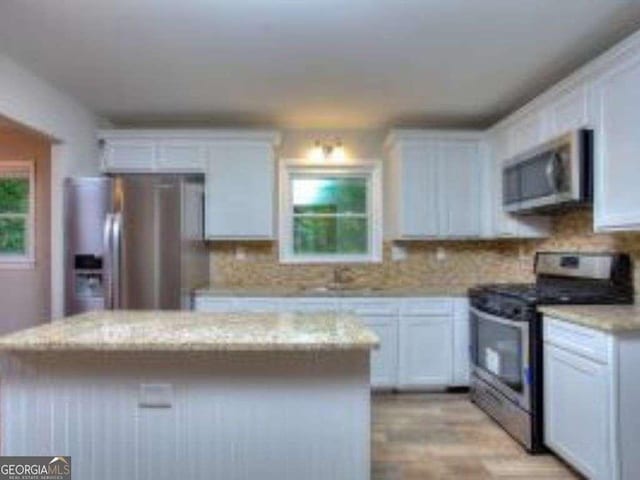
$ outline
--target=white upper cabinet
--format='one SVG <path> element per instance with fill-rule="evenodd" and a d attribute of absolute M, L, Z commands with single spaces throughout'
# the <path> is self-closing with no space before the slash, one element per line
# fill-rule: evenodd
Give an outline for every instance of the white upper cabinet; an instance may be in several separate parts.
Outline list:
<path fill-rule="evenodd" d="M 508 155 L 511 157 L 527 150 L 539 144 L 543 139 L 545 127 L 545 117 L 541 111 L 533 111 L 520 118 L 508 127 Z"/>
<path fill-rule="evenodd" d="M 206 170 L 208 154 L 207 145 L 205 142 L 182 140 L 162 140 L 158 142 L 157 153 L 156 167 L 158 171 L 169 172 L 203 172 Z"/>
<path fill-rule="evenodd" d="M 459 237 L 480 237 L 481 217 L 481 168 L 480 143 L 476 141 L 446 141 L 440 143 L 438 166 L 438 186 L 439 195 L 443 208 L 438 209 L 440 215 L 439 220 L 440 235 L 448 238 Z"/>
<path fill-rule="evenodd" d="M 387 141 L 391 156 L 388 171 L 387 219 L 394 239 L 414 239 L 479 237 L 481 233 L 481 190 L 483 159 L 480 151 L 481 135 L 475 132 L 399 131 L 392 132 Z"/>
<path fill-rule="evenodd" d="M 640 48 L 637 47 L 635 54 L 605 71 L 593 84 L 593 102 L 596 120 L 594 189 L 595 211 L 595 229 L 600 231 L 613 230 L 640 230 L 640 190 L 637 185 L 640 175 Z"/>
<path fill-rule="evenodd" d="M 275 235 L 275 221 L 274 212 L 276 175 L 275 170 L 275 161 L 272 144 L 268 142 L 221 142 L 210 147 L 206 184 L 206 217 L 205 228 L 206 238 L 211 240 L 238 239 L 273 239 Z"/>
<path fill-rule="evenodd" d="M 568 131 L 591 126 L 592 122 L 592 118 L 589 97 L 589 90 L 588 86 L 585 82 L 581 82 L 576 86 L 569 88 L 552 101 L 546 109 L 546 116 L 545 139 L 550 139 L 562 135 Z"/>
<path fill-rule="evenodd" d="M 134 173 L 145 172 L 149 172 L 155 170 L 156 142 L 146 139 L 124 138 L 122 139 L 105 140 L 102 149 L 102 167 L 105 172 L 122 173 L 130 172 Z"/>
<path fill-rule="evenodd" d="M 99 136 L 102 141 L 103 170 L 108 173 L 200 173 L 206 175 L 205 190 L 205 238 L 212 240 L 254 240 L 274 238 L 275 169 L 274 148 L 281 138 L 277 132 L 264 130 L 103 130 Z"/>
<path fill-rule="evenodd" d="M 395 201 L 396 210 L 390 214 L 396 218 L 396 235 L 400 238 L 409 239 L 413 238 L 434 237 L 438 235 L 437 170 L 438 159 L 437 152 L 437 146 L 434 141 L 425 143 L 408 143 L 397 145 L 392 153 L 393 159 L 393 177 L 395 198 L 389 198 L 389 201 Z"/>

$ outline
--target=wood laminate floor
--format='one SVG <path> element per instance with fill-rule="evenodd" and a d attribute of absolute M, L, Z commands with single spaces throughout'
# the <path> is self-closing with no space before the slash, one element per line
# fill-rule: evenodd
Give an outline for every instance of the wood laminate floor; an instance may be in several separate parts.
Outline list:
<path fill-rule="evenodd" d="M 373 463 L 372 480 L 413 480 L 446 479 L 482 480 L 491 479 L 547 479 L 559 480 L 580 478 L 553 455 L 529 455 L 485 414 L 469 401 L 467 394 L 376 394 L 373 399 L 373 440 L 372 451 Z"/>

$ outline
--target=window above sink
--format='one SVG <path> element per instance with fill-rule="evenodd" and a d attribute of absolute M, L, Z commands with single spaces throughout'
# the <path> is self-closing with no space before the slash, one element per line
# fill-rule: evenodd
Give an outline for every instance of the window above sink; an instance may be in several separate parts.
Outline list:
<path fill-rule="evenodd" d="M 365 161 L 347 165 L 308 165 L 301 161 L 282 161 L 280 173 L 280 261 L 284 263 L 319 263 L 374 262 L 381 261 L 382 251 L 381 164 L 376 161 Z"/>

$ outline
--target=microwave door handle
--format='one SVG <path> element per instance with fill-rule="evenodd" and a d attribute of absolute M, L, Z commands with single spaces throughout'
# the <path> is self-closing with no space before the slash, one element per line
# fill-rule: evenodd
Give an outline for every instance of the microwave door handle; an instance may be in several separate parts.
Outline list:
<path fill-rule="evenodd" d="M 113 219 L 113 214 L 107 212 L 105 219 L 103 231 L 103 246 L 104 250 L 103 257 L 104 293 L 104 308 L 108 310 L 113 309 L 113 248 L 112 241 Z"/>
<path fill-rule="evenodd" d="M 559 190 L 558 179 L 562 165 L 562 160 L 556 151 L 551 154 L 545 169 L 545 172 L 547 181 L 549 186 L 552 190 L 554 194 Z"/>

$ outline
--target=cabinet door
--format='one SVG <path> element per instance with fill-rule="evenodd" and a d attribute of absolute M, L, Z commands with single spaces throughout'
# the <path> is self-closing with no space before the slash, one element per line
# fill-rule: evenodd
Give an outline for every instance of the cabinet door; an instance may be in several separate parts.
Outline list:
<path fill-rule="evenodd" d="M 403 145 L 401 149 L 401 187 L 399 193 L 402 197 L 401 206 L 401 212 L 402 218 L 400 235 L 404 238 L 417 238 L 434 237 L 438 235 L 437 173 L 438 153 L 438 146 L 436 142 L 427 142 L 423 143 Z"/>
<path fill-rule="evenodd" d="M 453 342 L 453 376 L 452 385 L 459 386 L 468 386 L 470 374 L 470 336 L 469 313 L 469 303 L 467 299 L 455 299 L 454 303 Z"/>
<path fill-rule="evenodd" d="M 594 107 L 596 120 L 595 153 L 595 166 L 594 217 L 596 230 L 640 230 L 640 190 L 637 185 L 640 168 L 640 136 L 638 126 L 640 122 L 640 67 L 640 54 L 625 63 L 611 69 L 596 81 L 594 87 Z"/>
<path fill-rule="evenodd" d="M 567 133 L 568 131 L 586 127 L 590 124 L 590 113 L 588 89 L 587 84 L 581 84 L 564 93 L 558 98 L 551 102 L 548 108 L 548 128 L 544 136 L 548 139 Z"/>
<path fill-rule="evenodd" d="M 600 480 L 610 478 L 611 470 L 608 436 L 610 425 L 608 394 L 608 382 L 609 370 L 606 366 L 570 352 L 545 343 L 544 350 L 544 408 L 545 444 L 587 477 Z"/>
<path fill-rule="evenodd" d="M 274 214 L 275 168 L 272 150 L 270 144 L 238 143 L 229 143 L 211 147 L 206 183 L 206 234 L 208 239 L 272 239 L 274 234 Z"/>
<path fill-rule="evenodd" d="M 157 165 L 158 171 L 167 172 L 186 172 L 205 173 L 207 164 L 207 146 L 203 143 L 199 142 L 179 141 L 166 140 L 160 142 L 158 146 Z"/>
<path fill-rule="evenodd" d="M 538 111 L 534 111 L 521 118 L 508 128 L 508 133 L 509 157 L 522 153 L 540 143 L 543 138 L 544 128 L 544 116 L 542 112 Z"/>
<path fill-rule="evenodd" d="M 380 344 L 379 348 L 371 351 L 371 385 L 375 388 L 393 388 L 397 385 L 398 361 L 398 316 L 387 316 L 367 315 L 365 316 L 360 316 L 362 323 L 376 333 L 380 340 Z"/>
<path fill-rule="evenodd" d="M 451 384 L 452 378 L 452 347 L 453 343 L 452 332 L 452 318 L 448 316 L 402 316 L 400 320 L 399 355 L 399 388 L 414 389 L 437 387 L 443 387 Z"/>
<path fill-rule="evenodd" d="M 143 173 L 155 171 L 155 159 L 156 147 L 154 141 L 138 140 L 107 140 L 104 146 L 103 153 L 103 169 L 107 172 L 111 172 L 116 173 L 121 172 L 125 173 L 130 172 Z"/>
<path fill-rule="evenodd" d="M 439 235 L 445 237 L 475 237 L 480 235 L 481 221 L 481 196 L 480 183 L 482 179 L 481 172 L 481 161 L 478 141 L 452 141 L 441 143 L 440 150 L 438 181 L 439 191 Z"/>

